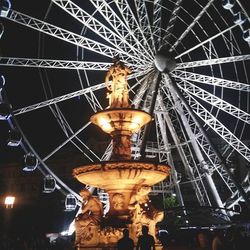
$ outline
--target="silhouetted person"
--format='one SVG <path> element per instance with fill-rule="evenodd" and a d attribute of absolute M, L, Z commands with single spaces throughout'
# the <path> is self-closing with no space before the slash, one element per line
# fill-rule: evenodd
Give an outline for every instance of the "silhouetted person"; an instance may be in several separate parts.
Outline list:
<path fill-rule="evenodd" d="M 136 248 L 136 250 L 140 249 L 141 250 L 153 250 L 151 249 L 155 250 L 155 241 L 153 236 L 149 234 L 148 233 L 149 229 L 146 225 L 142 226 L 142 235 L 139 236 Z"/>
<path fill-rule="evenodd" d="M 123 232 L 123 236 L 122 238 L 118 240 L 117 245 L 117 249 L 120 250 L 133 250 L 134 248 L 134 244 L 133 240 L 129 237 L 129 231 L 128 229 L 124 229 Z"/>
<path fill-rule="evenodd" d="M 223 232 L 219 230 L 216 230 L 215 229 L 213 238 L 212 243 L 212 250 L 224 250 L 225 248 L 224 243 L 224 239 Z"/>
<path fill-rule="evenodd" d="M 208 233 L 209 232 L 205 231 L 202 230 L 198 232 L 197 235 L 197 239 L 198 247 L 199 245 L 200 249 L 205 249 L 203 250 L 210 249 L 210 245 L 211 245 L 209 240 Z"/>
<path fill-rule="evenodd" d="M 226 237 L 227 250 L 242 250 L 250 248 L 244 247 L 248 244 L 246 244 L 243 236 L 241 233 L 241 229 L 239 228 L 230 228 L 230 230 L 228 230 L 228 233 Z"/>

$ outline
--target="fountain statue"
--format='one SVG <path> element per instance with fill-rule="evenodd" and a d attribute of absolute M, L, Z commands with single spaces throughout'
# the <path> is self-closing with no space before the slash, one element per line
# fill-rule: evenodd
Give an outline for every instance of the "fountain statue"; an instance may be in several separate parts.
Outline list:
<path fill-rule="evenodd" d="M 100 201 L 85 190 L 80 192 L 83 198 L 83 204 L 82 211 L 79 216 L 75 219 L 76 235 L 76 242 L 79 250 L 88 249 L 102 249 L 107 247 L 111 249 L 116 246 L 117 241 L 121 238 L 124 228 L 128 228 L 131 238 L 136 242 L 143 225 L 147 225 L 149 229 L 149 233 L 155 237 L 156 233 L 156 224 L 162 220 L 164 216 L 163 212 L 156 209 L 152 206 L 149 197 L 153 185 L 162 181 L 170 174 L 170 166 L 163 164 L 131 159 L 131 136 L 138 131 L 145 125 L 151 121 L 151 115 L 144 111 L 131 108 L 129 101 L 127 75 L 132 71 L 121 62 L 119 58 L 115 57 L 112 65 L 108 72 L 105 80 L 108 92 L 109 105 L 106 109 L 96 113 L 90 118 L 91 122 L 99 127 L 111 136 L 112 140 L 112 153 L 110 161 L 102 161 L 78 167 L 73 170 L 73 176 L 83 184 L 102 189 L 109 194 L 109 212 L 103 217 L 103 210 Z"/>

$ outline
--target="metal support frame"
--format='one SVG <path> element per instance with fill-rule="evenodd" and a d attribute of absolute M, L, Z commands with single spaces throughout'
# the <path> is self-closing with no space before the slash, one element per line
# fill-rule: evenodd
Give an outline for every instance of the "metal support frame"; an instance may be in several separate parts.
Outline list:
<path fill-rule="evenodd" d="M 148 113 L 152 116 L 155 108 L 156 100 L 160 83 L 161 83 L 161 77 L 162 79 L 161 73 L 157 71 L 155 75 L 153 85 L 152 83 L 153 89 L 150 88 L 151 93 L 150 94 L 150 105 Z M 145 158 L 146 154 L 145 150 L 146 146 L 146 144 L 149 134 L 151 126 L 151 123 L 150 123 L 146 125 L 143 135 L 141 144 L 140 153 L 142 159 Z"/>
<path fill-rule="evenodd" d="M 225 169 L 227 173 L 230 177 L 239 191 L 245 201 L 248 208 L 250 208 L 250 201 L 247 195 L 242 187 L 235 178 L 230 171 L 229 168 L 218 150 L 212 142 L 201 124 L 200 123 L 195 114 L 178 88 L 176 84 L 172 79 L 170 82 L 170 83 L 172 87 L 182 102 L 185 107 L 189 112 L 193 119 L 197 124 L 198 127 L 205 137 L 207 141 L 219 159 L 220 161 L 221 166 Z"/>

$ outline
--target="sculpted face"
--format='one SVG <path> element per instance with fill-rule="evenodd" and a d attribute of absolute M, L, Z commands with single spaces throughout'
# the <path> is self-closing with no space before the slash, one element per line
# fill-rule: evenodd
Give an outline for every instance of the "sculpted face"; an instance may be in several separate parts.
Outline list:
<path fill-rule="evenodd" d="M 124 208 L 125 204 L 125 199 L 123 194 L 117 193 L 113 195 L 112 200 L 112 204 L 115 210 L 122 210 Z"/>

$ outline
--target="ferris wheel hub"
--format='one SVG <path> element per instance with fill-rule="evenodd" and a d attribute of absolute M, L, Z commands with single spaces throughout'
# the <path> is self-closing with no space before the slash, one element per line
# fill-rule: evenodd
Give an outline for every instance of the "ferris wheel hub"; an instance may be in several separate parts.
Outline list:
<path fill-rule="evenodd" d="M 160 49 L 155 56 L 154 63 L 157 69 L 161 72 L 167 73 L 172 71 L 174 70 L 176 66 L 176 62 L 174 57 L 170 52 L 165 49 Z"/>

